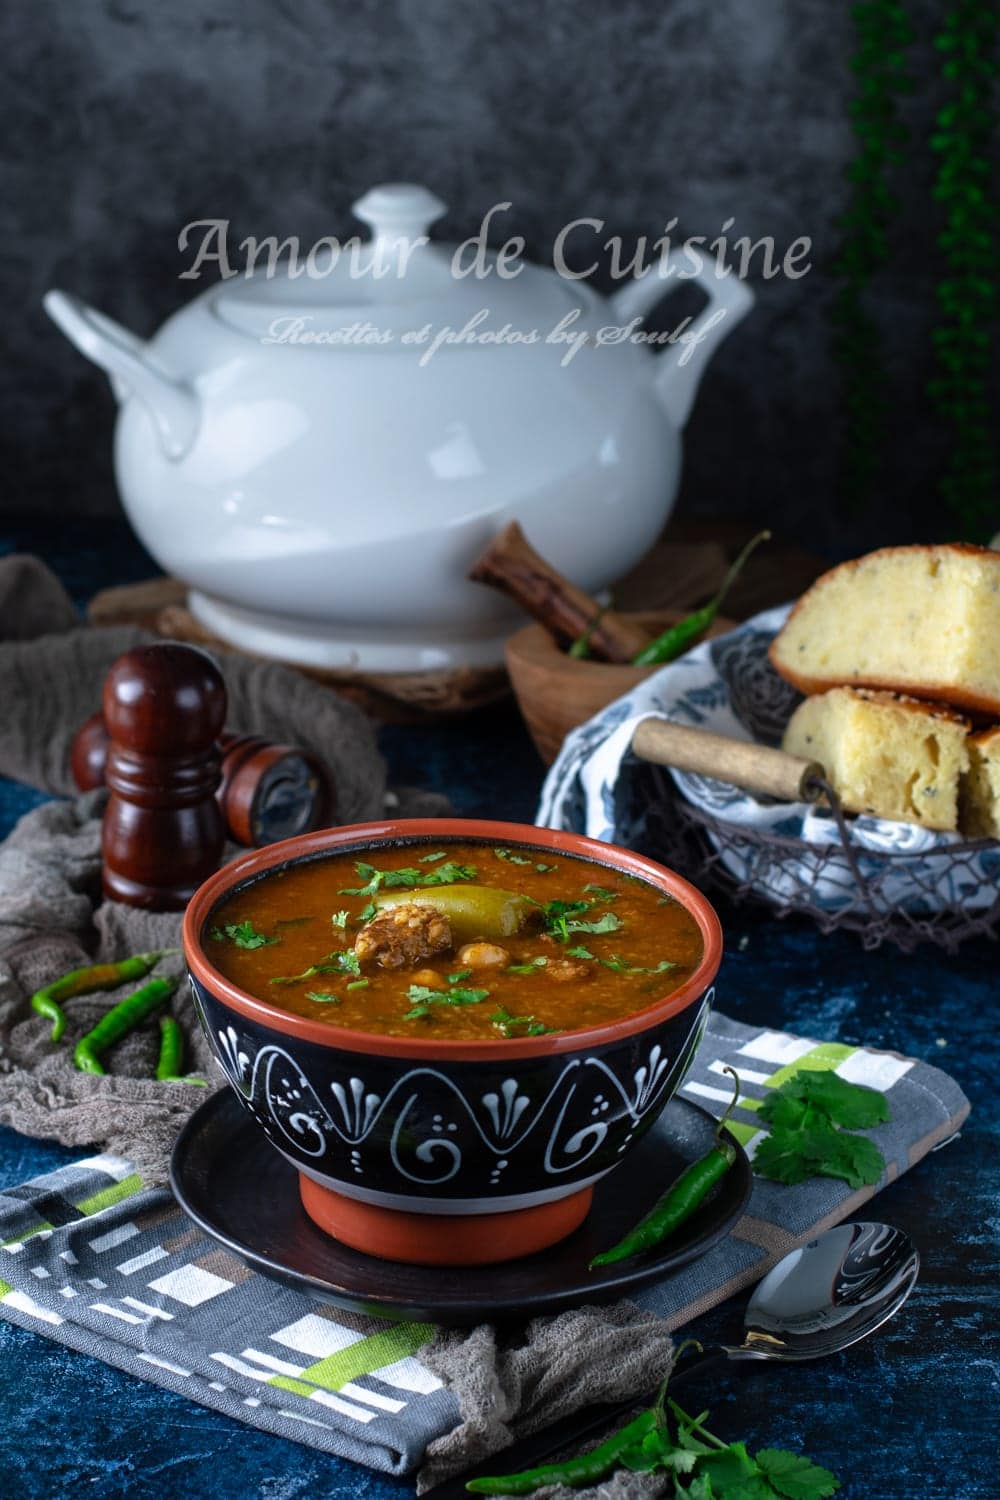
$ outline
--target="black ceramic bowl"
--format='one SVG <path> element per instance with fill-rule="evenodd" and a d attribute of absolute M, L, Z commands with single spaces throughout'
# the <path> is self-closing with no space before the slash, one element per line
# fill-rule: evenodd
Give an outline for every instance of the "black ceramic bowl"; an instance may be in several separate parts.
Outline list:
<path fill-rule="evenodd" d="M 439 1264 L 482 1264 L 523 1255 L 556 1242 L 583 1221 L 594 1185 L 653 1123 L 682 1080 L 704 1028 L 722 952 L 721 926 L 708 900 L 677 874 L 632 852 L 571 834 L 515 824 L 462 820 L 375 822 L 319 831 L 248 853 L 217 872 L 195 892 L 184 919 L 184 945 L 198 1016 L 225 1077 L 272 1143 L 299 1171 L 305 1210 L 323 1228 L 350 1245 L 387 1258 Z M 591 860 L 649 883 L 678 899 L 698 922 L 704 945 L 702 961 L 684 986 L 635 1014 L 582 1031 L 500 1041 L 438 1041 L 360 1033 L 286 1012 L 243 991 L 213 968 L 205 938 L 218 905 L 240 887 L 291 863 L 349 852 L 371 857 L 381 845 L 417 842 L 442 847 L 449 839 L 527 847 Z"/>

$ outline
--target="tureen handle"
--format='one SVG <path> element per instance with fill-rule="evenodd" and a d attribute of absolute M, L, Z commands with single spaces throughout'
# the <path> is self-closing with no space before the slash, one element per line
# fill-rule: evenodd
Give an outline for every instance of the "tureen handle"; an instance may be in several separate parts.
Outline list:
<path fill-rule="evenodd" d="M 199 403 L 191 387 L 168 373 L 140 339 L 118 324 L 71 295 L 58 290 L 49 290 L 42 299 L 46 312 L 79 350 L 108 373 L 116 397 L 120 402 L 131 392 L 145 405 L 154 420 L 164 453 L 171 460 L 179 460 L 190 448 L 199 424 Z"/>
<path fill-rule="evenodd" d="M 694 280 L 709 300 L 701 311 L 683 330 L 676 341 L 658 355 L 652 367 L 652 377 L 660 400 L 672 422 L 678 429 L 684 426 L 692 408 L 700 380 L 715 349 L 733 330 L 754 304 L 754 295 L 749 286 L 731 271 L 722 277 L 715 274 L 715 263 L 702 259 L 694 275 L 668 283 L 650 270 L 643 278 L 630 281 L 611 297 L 615 313 L 623 325 L 650 312 L 667 294 L 678 286 Z"/>

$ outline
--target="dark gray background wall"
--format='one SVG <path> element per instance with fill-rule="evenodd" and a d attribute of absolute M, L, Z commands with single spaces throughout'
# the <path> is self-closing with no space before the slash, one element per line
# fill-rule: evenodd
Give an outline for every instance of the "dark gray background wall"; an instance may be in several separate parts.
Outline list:
<path fill-rule="evenodd" d="M 828 548 L 951 533 L 932 490 L 941 444 L 924 397 L 934 264 L 926 139 L 937 92 L 929 49 L 916 50 L 925 77 L 908 107 L 917 144 L 901 184 L 904 204 L 896 268 L 880 278 L 877 307 L 891 379 L 891 453 L 876 502 L 859 515 L 846 514 L 837 497 L 839 393 L 828 350 L 829 277 L 852 142 L 847 121 L 852 38 L 849 6 L 826 0 L 551 0 L 209 0 L 6 0 L 0 34 L 6 76 L 0 193 L 7 217 L 2 266 L 7 352 L 1 367 L 3 509 L 31 513 L 114 513 L 117 503 L 109 460 L 113 407 L 105 379 L 71 348 L 40 311 L 40 295 L 52 284 L 73 290 L 144 335 L 200 285 L 179 280 L 178 229 L 196 217 L 229 217 L 235 235 L 347 233 L 351 200 L 380 179 L 423 180 L 451 205 L 440 232 L 462 239 L 499 198 L 514 201 L 503 227 L 526 235 L 529 253 L 544 257 L 564 221 L 585 214 L 607 219 L 609 232 L 657 234 L 674 214 L 685 232 L 716 234 L 731 216 L 735 234 L 772 235 L 781 249 L 801 234 L 813 237 L 815 269 L 804 279 L 760 284 L 758 307 L 716 357 L 689 428 L 682 515 L 746 515 Z M 941 10 L 931 0 L 909 6 L 924 38 Z"/>

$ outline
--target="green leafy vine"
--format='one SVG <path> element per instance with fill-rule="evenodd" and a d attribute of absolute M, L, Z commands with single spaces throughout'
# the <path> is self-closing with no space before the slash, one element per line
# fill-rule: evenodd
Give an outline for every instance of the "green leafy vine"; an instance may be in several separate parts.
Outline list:
<path fill-rule="evenodd" d="M 901 162 L 908 134 L 899 114 L 899 97 L 912 90 L 912 81 L 906 70 L 905 51 L 914 35 L 904 6 L 894 0 L 863 0 L 851 8 L 857 42 L 851 64 L 857 90 L 848 110 L 859 149 L 847 172 L 851 189 L 847 208 L 837 223 L 844 236 L 833 270 L 841 282 L 833 304 L 834 352 L 841 368 L 847 428 L 842 480 L 845 497 L 855 508 L 866 499 L 875 476 L 886 405 L 877 326 L 867 306 L 872 277 L 889 260 L 889 230 L 899 204 L 891 186 L 892 169 Z"/>
<path fill-rule="evenodd" d="M 981 0 L 954 0 L 934 40 L 943 60 L 942 73 L 949 86 L 949 97 L 938 113 L 931 144 L 938 161 L 933 197 L 943 206 L 944 223 L 937 237 L 945 272 L 935 291 L 940 318 L 933 334 L 936 372 L 928 391 L 951 436 L 947 466 L 941 481 L 941 494 L 969 536 L 983 538 L 995 527 L 997 518 L 997 455 L 991 427 L 991 370 L 997 298 L 994 283 L 994 228 L 997 210 L 990 197 L 990 150 L 992 90 L 997 71 L 995 52 L 998 25 L 996 7 Z"/>

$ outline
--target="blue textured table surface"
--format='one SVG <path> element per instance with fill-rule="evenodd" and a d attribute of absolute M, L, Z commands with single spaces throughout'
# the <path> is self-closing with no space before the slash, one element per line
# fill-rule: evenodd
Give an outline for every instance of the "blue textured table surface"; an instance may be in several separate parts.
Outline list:
<path fill-rule="evenodd" d="M 912 1233 L 924 1256 L 920 1283 L 898 1319 L 863 1346 L 813 1367 L 763 1367 L 713 1380 L 691 1397 L 713 1410 L 715 1432 L 759 1446 L 798 1447 L 839 1474 L 845 1496 L 885 1500 L 985 1500 L 998 1494 L 994 1440 L 1000 1379 L 997 1242 L 1000 1225 L 997 1005 L 999 949 L 985 942 L 969 945 L 953 958 L 928 950 L 907 958 L 890 949 L 866 954 L 852 936 L 821 937 L 803 921 L 777 922 L 758 910 L 721 908 L 728 948 L 719 984 L 720 1007 L 735 1017 L 828 1039 L 894 1049 L 926 1059 L 953 1073 L 973 1102 L 973 1113 L 960 1138 L 925 1160 L 877 1199 L 872 1212 Z M 101 1500 L 183 1497 L 187 1500 L 308 1500 L 349 1495 L 380 1500 L 412 1494 L 411 1486 L 271 1437 L 0 1321 L 0 1495 L 11 1500 L 52 1500 L 78 1493 Z M 395 780 L 444 790 L 463 813 L 530 820 L 543 770 L 512 707 L 503 707 L 434 728 L 384 730 L 383 747 Z M 0 549 L 41 551 L 81 603 L 100 587 L 148 576 L 156 570 L 121 526 L 70 525 L 55 538 L 30 525 L 9 528 Z M 0 1182 L 17 1183 L 72 1158 L 64 1149 L 0 1129 Z M 0 837 L 40 796 L 0 781 Z M 692 1330 L 709 1339 L 737 1334 L 742 1310 L 735 1302 L 717 1310 Z"/>

